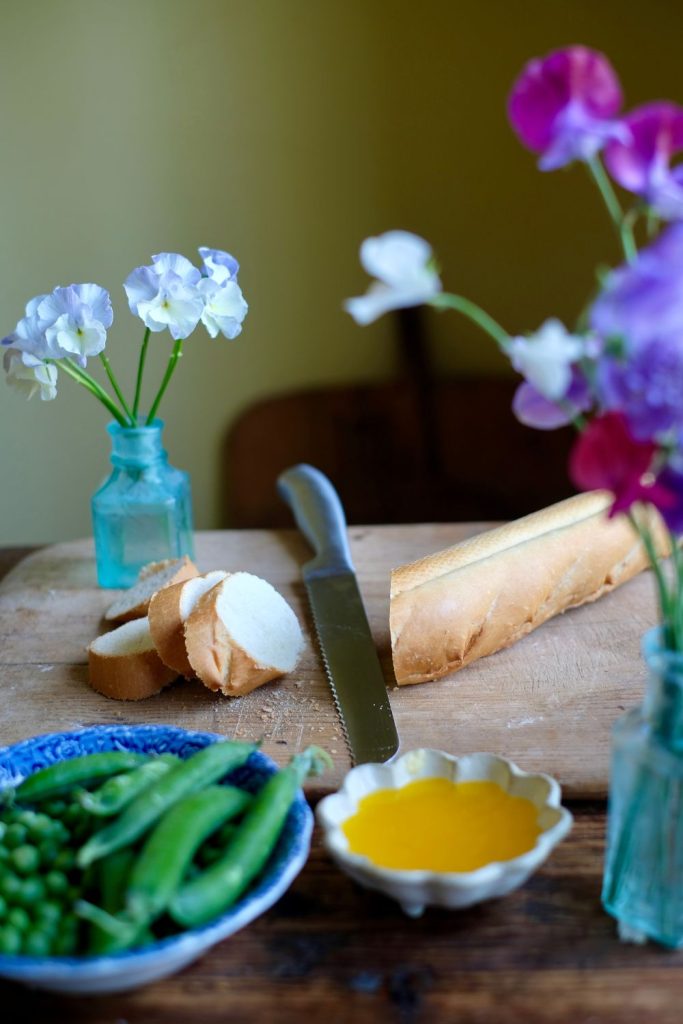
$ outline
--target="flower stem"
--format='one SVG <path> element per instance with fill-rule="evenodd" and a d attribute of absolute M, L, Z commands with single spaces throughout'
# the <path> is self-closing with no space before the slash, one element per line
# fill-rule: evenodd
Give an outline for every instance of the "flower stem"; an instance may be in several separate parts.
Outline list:
<path fill-rule="evenodd" d="M 664 634 L 665 646 L 671 650 L 678 650 L 682 649 L 677 644 L 677 633 L 674 624 L 676 600 L 674 595 L 669 593 L 664 572 L 656 551 L 654 541 L 649 526 L 639 520 L 634 512 L 630 511 L 627 516 L 641 540 L 646 550 L 651 567 L 654 573 L 658 594 Z"/>
<path fill-rule="evenodd" d="M 475 303 L 461 296 L 449 293 L 441 293 L 429 302 L 436 309 L 453 309 L 461 313 L 479 327 L 492 338 L 503 352 L 507 354 L 509 350 L 509 336 L 502 326 L 495 321 L 490 315 Z"/>
<path fill-rule="evenodd" d="M 177 339 L 167 366 L 161 385 L 150 410 L 145 425 L 148 426 L 153 422 L 154 418 L 177 364 L 182 355 L 182 351 L 183 339 Z"/>
<path fill-rule="evenodd" d="M 99 354 L 102 363 L 115 393 L 123 410 L 130 421 L 130 426 L 135 426 L 135 421 L 122 393 L 119 385 L 110 364 L 108 357 L 103 352 Z"/>
<path fill-rule="evenodd" d="M 109 396 L 97 382 L 69 359 L 54 361 L 61 369 L 93 394 L 108 410 L 119 423 L 123 427 L 129 426 L 121 412 Z"/>
<path fill-rule="evenodd" d="M 634 263 L 637 253 L 631 220 L 623 214 L 619 201 L 598 154 L 587 161 L 588 168 L 601 194 L 607 208 L 610 217 L 617 231 L 626 258 L 629 263 Z"/>
<path fill-rule="evenodd" d="M 147 350 L 150 334 L 150 329 L 146 327 L 144 335 L 139 358 L 135 392 L 132 415 L 133 423 L 137 424 L 140 399 L 141 395 L 142 380 L 146 358 Z"/>
<path fill-rule="evenodd" d="M 683 555 L 681 551 L 679 538 L 669 529 L 669 533 L 674 571 L 674 586 L 671 601 L 673 628 L 677 640 L 676 649 L 683 651 Z"/>

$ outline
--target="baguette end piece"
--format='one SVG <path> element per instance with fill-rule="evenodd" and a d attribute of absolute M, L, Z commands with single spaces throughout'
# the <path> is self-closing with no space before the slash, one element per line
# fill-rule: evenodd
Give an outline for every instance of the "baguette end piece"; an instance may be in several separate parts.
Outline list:
<path fill-rule="evenodd" d="M 121 623 L 147 616 L 150 599 L 155 592 L 164 587 L 199 575 L 199 571 L 190 558 L 186 554 L 180 558 L 148 563 L 140 570 L 137 582 L 112 603 L 103 616 L 106 622 Z"/>
<path fill-rule="evenodd" d="M 88 647 L 89 686 L 101 694 L 112 699 L 137 701 L 155 695 L 177 678 L 177 673 L 162 663 L 155 649 L 149 630 L 148 620 L 144 617 L 124 624 L 94 640 Z"/>

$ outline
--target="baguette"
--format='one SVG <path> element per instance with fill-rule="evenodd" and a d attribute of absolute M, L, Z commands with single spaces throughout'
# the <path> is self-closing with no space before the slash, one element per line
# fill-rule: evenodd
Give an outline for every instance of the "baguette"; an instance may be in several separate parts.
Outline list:
<path fill-rule="evenodd" d="M 185 624 L 185 640 L 188 659 L 195 674 L 208 689 L 232 696 L 242 695 L 269 681 L 294 670 L 303 646 L 303 636 L 296 616 L 282 596 L 267 582 L 246 572 L 237 572 L 230 575 L 200 598 Z"/>
<path fill-rule="evenodd" d="M 171 559 L 149 563 L 140 570 L 137 582 L 107 608 L 104 617 L 106 621 L 120 623 L 147 616 L 150 599 L 155 592 L 162 588 L 198 575 L 198 569 L 186 555 L 178 559 Z"/>
<path fill-rule="evenodd" d="M 606 518 L 613 497 L 604 490 L 576 496 L 393 571 L 391 576 L 390 623 L 393 664 L 398 685 L 431 681 L 453 672 L 478 659 L 512 644 L 550 618 L 570 608 L 594 601 L 641 571 L 649 563 L 642 545 L 626 517 Z M 669 554 L 668 536 L 660 519 L 654 512 L 650 523 L 659 554 Z"/>
<path fill-rule="evenodd" d="M 194 674 L 187 655 L 184 632 L 184 624 L 196 605 L 199 599 L 227 576 L 226 572 L 219 570 L 166 586 L 156 592 L 151 598 L 148 612 L 151 635 L 159 655 L 166 665 L 187 678 L 193 678 Z"/>
<path fill-rule="evenodd" d="M 156 651 L 150 632 L 148 619 L 144 617 L 124 624 L 94 640 L 88 648 L 89 670 L 89 684 L 96 691 L 110 698 L 121 700 L 140 700 L 156 694 L 177 677 L 177 672 L 164 665 Z"/>

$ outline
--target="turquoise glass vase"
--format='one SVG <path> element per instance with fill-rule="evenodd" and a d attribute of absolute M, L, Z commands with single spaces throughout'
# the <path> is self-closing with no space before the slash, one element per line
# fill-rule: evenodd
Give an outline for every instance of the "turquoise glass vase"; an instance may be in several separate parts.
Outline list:
<path fill-rule="evenodd" d="M 91 504 L 98 578 L 101 587 L 128 587 L 135 581 L 141 567 L 149 562 L 193 554 L 191 492 L 189 475 L 169 465 L 162 443 L 163 422 L 155 419 L 151 425 L 132 428 L 113 423 L 107 427 L 112 441 L 111 461 L 114 470 L 93 496 Z"/>
<path fill-rule="evenodd" d="M 607 846 L 602 900 L 606 910 L 618 920 L 621 937 L 633 941 L 652 939 L 667 947 L 683 947 L 683 654 L 667 650 L 663 645 L 662 630 L 653 628 L 643 638 L 642 651 L 649 673 L 646 695 L 642 705 L 621 717 L 614 728 L 609 798 Z"/>

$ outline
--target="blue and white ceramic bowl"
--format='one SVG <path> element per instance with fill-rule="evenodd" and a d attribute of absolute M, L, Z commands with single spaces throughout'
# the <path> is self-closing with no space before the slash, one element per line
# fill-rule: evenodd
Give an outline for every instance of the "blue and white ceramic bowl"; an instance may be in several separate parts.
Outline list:
<path fill-rule="evenodd" d="M 210 947 L 238 931 L 272 906 L 287 889 L 305 864 L 309 850 L 314 817 L 300 791 L 286 821 L 279 842 L 258 882 L 233 908 L 209 924 L 160 941 L 141 950 L 100 957 L 38 957 L 0 955 L 0 976 L 42 989 L 77 994 L 110 993 L 132 989 L 169 975 L 195 960 Z M 95 726 L 72 732 L 38 736 L 0 750 L 0 789 L 18 784 L 23 778 L 48 765 L 80 755 L 108 750 L 124 750 L 149 753 L 173 753 L 185 758 L 207 745 L 225 737 L 214 734 L 194 732 L 163 725 Z M 255 793 L 277 768 L 276 764 L 260 752 L 252 754 L 246 764 L 229 776 L 230 782 Z"/>

